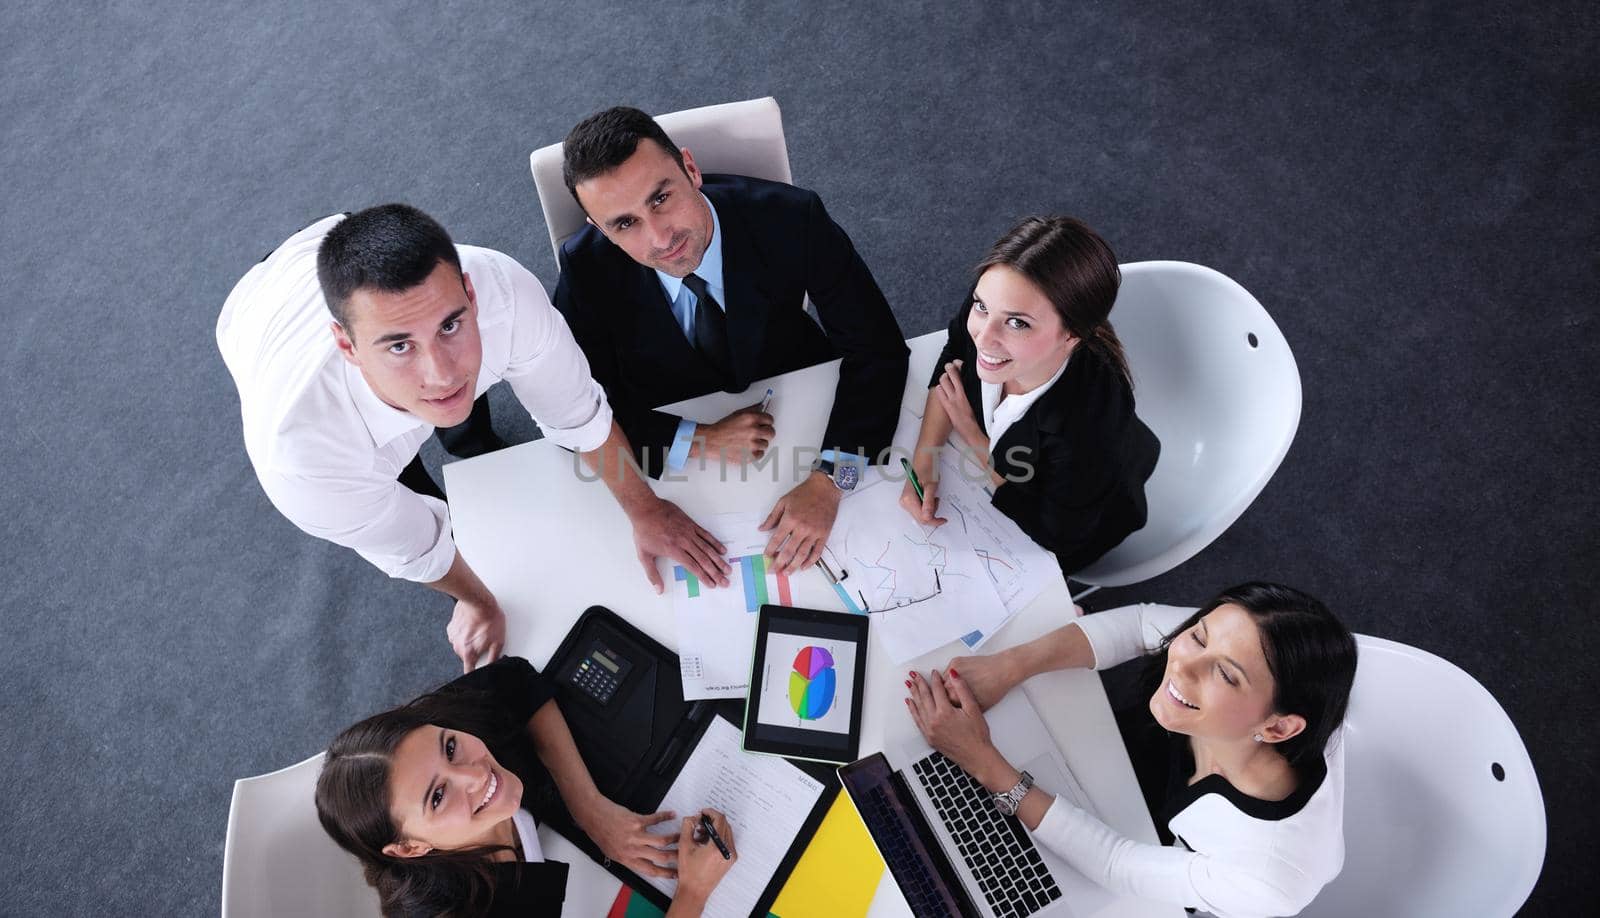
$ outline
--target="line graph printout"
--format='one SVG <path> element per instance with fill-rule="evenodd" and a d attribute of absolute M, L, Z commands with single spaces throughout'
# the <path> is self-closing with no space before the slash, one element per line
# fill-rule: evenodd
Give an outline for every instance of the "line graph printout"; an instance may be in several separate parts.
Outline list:
<path fill-rule="evenodd" d="M 763 517 L 752 513 L 715 514 L 699 522 L 727 548 L 726 557 L 732 568 L 728 587 L 711 587 L 680 565 L 672 564 L 667 583 L 676 622 L 684 699 L 743 698 L 747 696 L 758 609 L 764 604 L 792 605 L 789 577 L 773 569 L 763 553 L 769 537 L 757 529 Z"/>
<path fill-rule="evenodd" d="M 857 491 L 842 502 L 828 546 L 845 567 L 848 575 L 841 585 L 875 617 L 872 630 L 896 664 L 903 663 L 966 635 L 992 633 L 1007 619 L 1007 610 L 964 530 L 949 525 L 933 528 L 923 527 L 898 505 L 902 482 L 887 477 L 876 467 L 869 469 Z"/>
<path fill-rule="evenodd" d="M 964 476 L 960 456 L 954 448 L 940 454 L 938 515 L 949 520 L 944 528 L 959 528 L 964 532 L 1006 608 L 1008 619 L 1027 606 L 1049 585 L 1062 576 L 1054 556 L 1031 539 L 1009 518 L 994 508 L 991 496 L 984 490 L 983 481 L 972 481 L 970 462 Z M 963 636 L 963 642 L 972 648 L 980 647 L 995 630 Z"/>

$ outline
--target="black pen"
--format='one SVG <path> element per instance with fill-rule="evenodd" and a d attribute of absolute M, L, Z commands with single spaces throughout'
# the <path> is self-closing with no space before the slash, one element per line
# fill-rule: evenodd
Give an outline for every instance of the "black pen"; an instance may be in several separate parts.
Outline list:
<path fill-rule="evenodd" d="M 701 826 L 715 845 L 725 860 L 731 860 L 731 853 L 723 841 L 715 830 L 711 820 L 703 811 L 700 817 Z"/>

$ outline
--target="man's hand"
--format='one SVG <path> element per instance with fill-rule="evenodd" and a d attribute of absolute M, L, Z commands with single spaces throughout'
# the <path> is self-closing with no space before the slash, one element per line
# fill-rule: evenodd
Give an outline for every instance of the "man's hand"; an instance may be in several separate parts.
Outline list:
<path fill-rule="evenodd" d="M 675 857 L 667 848 L 672 837 L 648 831 L 651 826 L 673 819 L 675 814 L 668 810 L 646 815 L 636 813 L 595 792 L 584 804 L 570 808 L 578 825 L 595 843 L 606 857 L 642 876 L 672 879 L 678 874 L 669 866 Z"/>
<path fill-rule="evenodd" d="M 713 586 L 727 586 L 731 567 L 724 556 L 727 548 L 710 533 L 698 525 L 674 503 L 654 497 L 641 509 L 630 513 L 637 556 L 656 592 L 663 593 L 664 585 L 655 563 L 657 556 L 665 556 L 682 565 L 704 583 Z"/>
<path fill-rule="evenodd" d="M 497 602 L 491 597 L 485 602 L 476 602 L 463 599 L 457 601 L 451 619 L 446 628 L 447 636 L 453 650 L 462 661 L 464 674 L 475 669 L 481 654 L 486 656 L 491 663 L 502 655 L 506 634 L 506 619 Z"/>
<path fill-rule="evenodd" d="M 692 458 L 720 458 L 724 463 L 731 462 L 741 465 L 764 456 L 775 434 L 773 415 L 762 411 L 759 403 L 731 413 L 714 424 L 698 424 L 689 454 Z"/>
<path fill-rule="evenodd" d="M 781 498 L 759 528 L 764 532 L 771 531 L 772 535 L 764 553 L 773 559 L 779 571 L 792 574 L 814 564 L 821 556 L 837 514 L 841 493 L 831 480 L 819 471 L 814 471 L 802 482 Z"/>

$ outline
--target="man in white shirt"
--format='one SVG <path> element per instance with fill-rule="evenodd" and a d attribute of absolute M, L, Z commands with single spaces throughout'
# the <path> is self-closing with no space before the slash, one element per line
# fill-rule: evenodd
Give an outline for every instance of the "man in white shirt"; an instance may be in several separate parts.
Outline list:
<path fill-rule="evenodd" d="M 502 653 L 505 618 L 494 597 L 455 549 L 445 502 L 418 493 L 398 480 L 432 431 L 465 422 L 479 394 L 503 378 L 551 440 L 579 452 L 591 471 L 598 470 L 633 524 L 637 555 L 659 592 L 655 558 L 664 554 L 716 586 L 728 583 L 724 547 L 673 504 L 656 497 L 634 468 L 614 459 L 602 466 L 600 456 L 631 456 L 631 450 L 570 331 L 535 277 L 505 254 L 470 246 L 456 247 L 440 225 L 413 207 L 393 204 L 324 219 L 292 236 L 246 275 L 229 296 L 217 325 L 218 346 L 240 392 L 246 450 L 269 499 L 290 521 L 309 534 L 352 548 L 388 575 L 420 582 L 457 600 L 446 634 L 467 670 Z"/>

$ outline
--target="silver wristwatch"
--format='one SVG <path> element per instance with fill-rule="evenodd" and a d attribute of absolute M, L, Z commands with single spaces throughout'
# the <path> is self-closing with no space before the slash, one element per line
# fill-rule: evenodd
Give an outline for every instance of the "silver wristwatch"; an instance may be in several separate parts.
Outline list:
<path fill-rule="evenodd" d="M 1028 772 L 1022 770 L 1018 783 L 1006 793 L 993 795 L 994 803 L 999 812 L 1007 816 L 1014 816 L 1028 791 L 1034 785 L 1034 780 Z"/>

